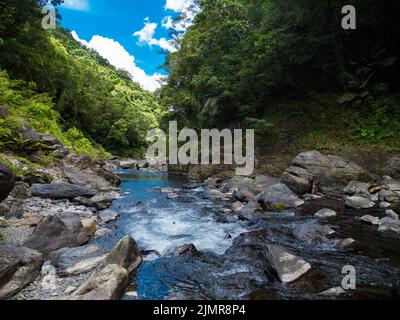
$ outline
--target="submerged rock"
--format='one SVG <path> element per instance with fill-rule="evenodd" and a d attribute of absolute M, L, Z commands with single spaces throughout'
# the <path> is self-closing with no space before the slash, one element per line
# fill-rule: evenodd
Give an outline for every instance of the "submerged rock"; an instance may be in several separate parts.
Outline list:
<path fill-rule="evenodd" d="M 319 244 L 328 243 L 329 241 L 327 236 L 331 235 L 335 233 L 335 231 L 329 227 L 317 224 L 304 223 L 299 225 L 294 229 L 293 234 L 299 241 L 304 242 L 311 244 Z"/>
<path fill-rule="evenodd" d="M 6 299 L 11 297 L 16 294 L 32 282 L 39 275 L 41 267 L 44 261 L 43 256 L 40 252 L 28 248 L 11 245 L 0 244 L 0 299 Z"/>
<path fill-rule="evenodd" d="M 167 251 L 166 254 L 168 256 L 178 257 L 181 256 L 188 254 L 197 254 L 198 252 L 198 251 L 194 244 L 185 244 L 185 245 L 177 247 L 178 248 L 173 248 Z"/>

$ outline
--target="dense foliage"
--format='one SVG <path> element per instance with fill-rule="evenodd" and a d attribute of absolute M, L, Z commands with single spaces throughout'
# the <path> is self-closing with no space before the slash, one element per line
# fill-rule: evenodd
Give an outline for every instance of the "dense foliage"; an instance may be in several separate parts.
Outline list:
<path fill-rule="evenodd" d="M 30 119 L 34 127 L 56 135 L 64 141 L 86 141 L 102 145 L 107 150 L 117 154 L 141 153 L 146 145 L 145 138 L 147 130 L 159 126 L 159 121 L 164 114 L 153 95 L 141 89 L 139 85 L 131 80 L 125 71 L 117 70 L 95 52 L 87 49 L 74 40 L 67 30 L 60 27 L 56 30 L 44 30 L 41 26 L 43 15 L 40 8 L 49 1 L 19 0 L 20 1 L 0 0 L 0 69 L 7 70 L 1 74 L 2 85 L 1 89 L 2 104 L 7 104 L 13 111 L 13 115 L 26 116 L 26 111 L 32 107 L 31 102 L 39 100 L 40 108 L 47 109 L 37 118 Z M 26 81 L 24 85 L 19 85 L 15 90 L 15 83 L 8 78 L 7 73 L 11 79 Z M 62 0 L 54 0 L 52 4 L 59 4 Z"/>
<path fill-rule="evenodd" d="M 299 127 L 304 137 L 311 128 L 328 131 L 333 125 L 337 135 L 343 133 L 354 143 L 364 144 L 390 144 L 400 148 L 400 142 L 396 137 L 400 133 L 399 94 L 400 89 L 397 36 L 400 31 L 397 6 L 398 1 L 386 0 L 356 0 L 344 2 L 339 0 L 200 0 L 201 9 L 192 26 L 180 41 L 180 51 L 169 55 L 165 68 L 170 71 L 168 83 L 160 93 L 164 105 L 174 108 L 173 116 L 183 124 L 196 127 L 253 126 L 263 133 L 273 130 L 272 123 L 275 128 L 292 127 L 280 141 L 298 133 Z M 357 30 L 344 30 L 341 26 L 343 15 L 341 11 L 345 4 L 353 4 L 357 11 Z M 310 126 L 304 125 L 312 119 Z"/>

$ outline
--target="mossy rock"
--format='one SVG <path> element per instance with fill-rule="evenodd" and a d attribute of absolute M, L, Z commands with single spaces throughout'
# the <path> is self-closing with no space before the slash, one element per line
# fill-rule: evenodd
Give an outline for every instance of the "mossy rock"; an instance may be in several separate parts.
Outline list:
<path fill-rule="evenodd" d="M 271 210 L 274 212 L 280 212 L 286 209 L 286 206 L 282 204 L 276 203 L 278 204 L 272 204 L 271 206 Z"/>

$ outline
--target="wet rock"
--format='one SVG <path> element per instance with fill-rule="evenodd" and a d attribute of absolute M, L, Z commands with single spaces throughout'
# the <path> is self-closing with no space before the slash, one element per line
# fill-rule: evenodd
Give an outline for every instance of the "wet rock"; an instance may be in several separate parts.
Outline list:
<path fill-rule="evenodd" d="M 217 200 L 226 199 L 227 197 L 227 195 L 218 190 L 214 189 L 208 189 L 203 192 L 203 197 L 206 199 Z"/>
<path fill-rule="evenodd" d="M 305 201 L 309 201 L 318 200 L 322 198 L 322 196 L 321 195 L 313 194 L 306 194 L 303 196 L 303 200 Z"/>
<path fill-rule="evenodd" d="M 363 222 L 374 225 L 378 225 L 379 223 L 379 219 L 380 218 L 369 215 L 365 215 L 363 216 L 359 219 Z"/>
<path fill-rule="evenodd" d="M 101 264 L 105 262 L 107 255 L 105 250 L 95 245 L 87 245 L 82 247 L 72 248 L 66 248 L 60 249 L 50 254 L 50 259 L 51 263 L 55 268 L 57 275 L 61 277 L 68 277 L 85 273 L 90 272 Z"/>
<path fill-rule="evenodd" d="M 382 201 L 392 203 L 399 203 L 400 201 L 400 192 L 391 191 L 387 190 L 383 190 L 379 192 L 379 200 Z"/>
<path fill-rule="evenodd" d="M 327 226 L 316 224 L 305 223 L 299 225 L 294 229 L 293 234 L 299 241 L 304 242 L 311 244 L 321 244 L 329 242 L 328 236 L 334 234 L 335 232 L 334 230 Z"/>
<path fill-rule="evenodd" d="M 31 189 L 32 193 L 32 196 L 51 199 L 73 199 L 79 197 L 85 197 L 87 198 L 95 196 L 95 192 L 85 187 L 64 183 L 55 183 L 51 184 L 34 184 Z"/>
<path fill-rule="evenodd" d="M 333 297 L 346 294 L 346 292 L 343 288 L 339 287 L 333 287 L 335 288 L 331 288 L 320 293 L 319 294 L 320 296 Z"/>
<path fill-rule="evenodd" d="M 394 220 L 388 217 L 384 218 L 379 221 L 379 226 L 378 231 L 383 232 L 390 231 L 394 232 L 398 234 L 400 233 L 400 221 L 398 220 Z"/>
<path fill-rule="evenodd" d="M 294 208 L 303 205 L 304 201 L 301 199 L 292 191 L 285 185 L 281 183 L 269 187 L 266 191 L 257 196 L 257 200 L 263 207 L 267 209 L 274 205 L 279 204 L 283 205 L 287 208 Z"/>
<path fill-rule="evenodd" d="M 346 188 L 343 189 L 343 192 L 347 195 L 353 196 L 354 195 L 370 196 L 369 190 L 371 185 L 368 183 L 361 182 L 357 181 L 350 181 Z"/>
<path fill-rule="evenodd" d="M 298 279 L 305 274 L 311 269 L 311 265 L 305 261 L 298 257 L 290 253 L 283 248 L 279 246 L 275 245 L 267 245 L 264 254 L 269 263 L 271 267 L 277 274 L 281 282 L 285 283 L 289 283 L 294 281 Z"/>
<path fill-rule="evenodd" d="M 0 163 L 0 202 L 1 202 L 6 199 L 12 190 L 13 190 L 15 182 L 15 177 L 10 167 L 9 167 L 3 163 Z"/>
<path fill-rule="evenodd" d="M 43 261 L 43 255 L 36 251 L 28 248 L 11 245 L 0 244 L 0 299 L 6 299 L 11 297 L 16 294 L 32 282 L 39 274 Z"/>
<path fill-rule="evenodd" d="M 118 242 L 118 243 L 108 255 L 106 263 L 110 265 L 118 265 L 122 267 L 128 271 L 128 274 L 132 274 L 138 267 L 141 264 L 142 260 L 141 254 L 136 243 L 134 239 L 129 236 L 126 236 Z"/>
<path fill-rule="evenodd" d="M 253 202 L 250 202 L 243 206 L 243 207 L 239 212 L 239 214 L 241 218 L 245 218 L 245 220 L 249 220 L 253 217 L 255 213 L 261 209 L 261 205 L 257 202 Z"/>
<path fill-rule="evenodd" d="M 385 213 L 387 217 L 393 220 L 399 220 L 399 216 L 392 210 L 386 210 Z"/>
<path fill-rule="evenodd" d="M 112 231 L 110 229 L 106 228 L 101 228 L 97 229 L 94 235 L 95 240 L 96 239 L 101 238 L 105 236 L 111 235 L 112 233 Z"/>
<path fill-rule="evenodd" d="M 238 201 L 236 202 L 234 202 L 231 207 L 231 208 L 233 212 L 237 212 L 241 210 L 244 206 L 244 204 L 242 202 Z"/>
<path fill-rule="evenodd" d="M 350 238 L 345 238 L 347 239 L 342 240 L 340 244 L 340 247 L 345 249 L 346 248 L 350 247 L 354 245 L 356 241 L 354 239 Z"/>
<path fill-rule="evenodd" d="M 352 196 L 350 197 L 346 197 L 345 202 L 346 207 L 352 208 L 355 209 L 366 209 L 371 208 L 375 206 L 375 203 L 367 198 L 362 197 L 358 196 Z"/>
<path fill-rule="evenodd" d="M 189 254 L 196 254 L 198 253 L 197 248 L 193 245 L 195 244 L 187 244 L 167 251 L 165 256 L 170 256 L 177 257 Z"/>
<path fill-rule="evenodd" d="M 53 251 L 66 247 L 76 247 L 84 244 L 90 239 L 83 226 L 79 215 L 72 213 L 60 213 L 54 216 L 49 216 L 42 220 L 36 228 L 30 239 L 25 244 L 26 247 L 37 250 L 43 253 L 48 254 Z"/>
<path fill-rule="evenodd" d="M 183 185 L 182 188 L 188 190 L 193 190 L 198 188 L 201 187 L 201 184 L 196 182 L 190 182 L 188 183 Z"/>
<path fill-rule="evenodd" d="M 73 293 L 69 300 L 115 300 L 121 297 L 126 289 L 128 282 L 128 274 L 127 270 L 122 267 L 118 265 L 108 265 L 99 272 L 93 276 L 78 289 Z"/>
<path fill-rule="evenodd" d="M 241 202 L 250 202 L 254 200 L 255 198 L 255 197 L 254 193 L 253 193 L 248 190 L 239 190 L 233 192 L 233 197 L 237 200 Z"/>
<path fill-rule="evenodd" d="M 175 193 L 168 193 L 167 195 L 167 199 L 172 200 L 180 197 L 179 196 L 179 195 Z"/>
<path fill-rule="evenodd" d="M 390 207 L 392 205 L 390 203 L 386 202 L 381 202 L 379 206 L 380 206 L 381 209 L 385 209 Z"/>
<path fill-rule="evenodd" d="M 336 217 L 337 215 L 337 213 L 333 210 L 325 208 L 318 211 L 315 215 L 317 217 L 321 218 L 325 218 Z"/>
<path fill-rule="evenodd" d="M 301 195 L 312 192 L 312 182 L 313 176 L 307 170 L 300 167 L 291 166 L 282 174 L 281 178 L 281 182 L 288 186 L 291 190 L 297 194 Z"/>
<path fill-rule="evenodd" d="M 107 224 L 114 221 L 118 218 L 119 214 L 117 212 L 109 210 L 103 210 L 105 211 L 101 211 L 98 215 L 101 221 L 101 222 Z"/>

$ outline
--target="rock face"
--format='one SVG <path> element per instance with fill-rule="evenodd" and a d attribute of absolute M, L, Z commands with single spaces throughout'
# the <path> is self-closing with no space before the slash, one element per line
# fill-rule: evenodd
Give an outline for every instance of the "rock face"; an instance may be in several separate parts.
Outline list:
<path fill-rule="evenodd" d="M 400 154 L 395 156 L 389 160 L 387 166 L 384 171 L 386 172 L 384 173 L 396 179 L 400 179 Z"/>
<path fill-rule="evenodd" d="M 298 197 L 295 193 L 288 188 L 285 184 L 280 183 L 272 186 L 262 193 L 257 197 L 258 202 L 266 208 L 268 209 L 273 205 L 279 205 L 277 204 L 283 205 L 287 208 L 294 208 L 303 205 L 304 201 Z"/>
<path fill-rule="evenodd" d="M 269 263 L 271 267 L 277 274 L 281 282 L 286 283 L 292 282 L 296 280 L 306 273 L 311 269 L 311 265 L 305 261 L 298 257 L 286 251 L 282 247 L 274 245 L 266 245 L 265 256 Z"/>
<path fill-rule="evenodd" d="M 118 265 L 124 268 L 128 271 L 128 274 L 132 274 L 138 267 L 142 261 L 141 254 L 137 245 L 134 239 L 129 236 L 126 236 L 118 242 L 118 243 L 109 254 L 107 258 L 107 264 L 114 265 Z"/>
<path fill-rule="evenodd" d="M 350 208 L 357 209 L 366 209 L 371 208 L 375 206 L 375 203 L 372 201 L 366 198 L 358 196 L 353 196 L 351 197 L 347 197 L 345 200 L 345 205 Z"/>
<path fill-rule="evenodd" d="M 286 184 L 295 192 L 299 194 L 309 193 L 313 187 L 313 183 L 318 183 L 322 188 L 334 185 L 345 185 L 352 180 L 362 180 L 369 179 L 369 175 L 363 168 L 352 162 L 340 157 L 330 155 L 326 156 L 317 151 L 309 151 L 298 155 L 292 162 L 292 166 L 288 168 L 282 176 L 282 182 Z"/>
<path fill-rule="evenodd" d="M 60 213 L 54 216 L 49 216 L 42 220 L 36 228 L 31 237 L 24 245 L 28 247 L 39 251 L 46 254 L 64 247 L 76 247 L 84 244 L 90 239 L 84 227 L 78 214 L 72 213 Z"/>
<path fill-rule="evenodd" d="M 1 202 L 6 199 L 14 187 L 15 181 L 14 175 L 11 169 L 6 165 L 2 163 L 0 163 L 0 202 Z"/>
<path fill-rule="evenodd" d="M 107 266 L 99 272 L 93 276 L 86 282 L 77 290 L 73 294 L 70 298 L 70 300 L 115 300 L 119 298 L 124 292 L 128 284 L 128 274 L 127 270 L 118 265 L 112 264 Z"/>
<path fill-rule="evenodd" d="M 79 197 L 86 197 L 86 198 L 95 196 L 95 192 L 85 187 L 64 183 L 54 183 L 50 184 L 34 184 L 31 189 L 32 195 L 43 198 L 54 199 L 73 199 Z"/>
<path fill-rule="evenodd" d="M 24 247 L 20 247 L 0 244 L 0 299 L 6 299 L 11 297 L 17 293 L 33 281 L 38 276 L 44 260 L 42 254 L 34 250 Z"/>

